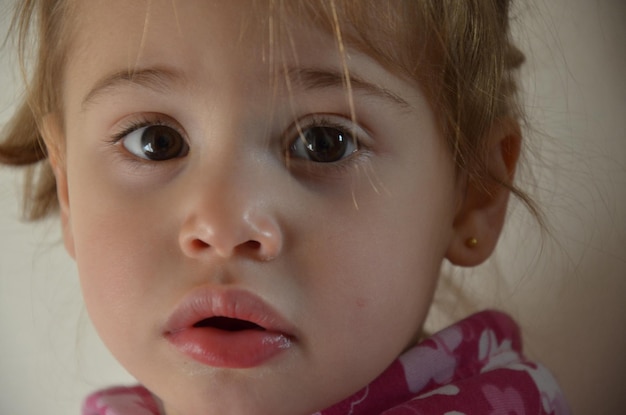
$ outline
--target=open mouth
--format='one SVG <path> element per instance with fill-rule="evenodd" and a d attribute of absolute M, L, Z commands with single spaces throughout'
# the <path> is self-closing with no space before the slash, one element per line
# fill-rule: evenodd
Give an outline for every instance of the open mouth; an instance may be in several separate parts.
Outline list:
<path fill-rule="evenodd" d="M 206 286 L 194 289 L 184 297 L 164 325 L 162 336 L 182 354 L 204 366 L 234 369 L 252 368 L 268 364 L 272 359 L 288 352 L 296 342 L 295 329 L 282 316 L 255 294 L 242 290 L 218 288 Z"/>
<path fill-rule="evenodd" d="M 214 316 L 199 321 L 192 326 L 195 328 L 211 328 L 231 332 L 238 332 L 248 330 L 265 331 L 266 329 L 250 321 L 220 316 Z"/>

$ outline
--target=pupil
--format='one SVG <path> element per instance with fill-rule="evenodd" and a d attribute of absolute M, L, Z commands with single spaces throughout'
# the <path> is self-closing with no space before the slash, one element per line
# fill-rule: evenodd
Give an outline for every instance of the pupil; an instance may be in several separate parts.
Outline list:
<path fill-rule="evenodd" d="M 343 132 L 337 129 L 330 127 L 316 127 L 308 130 L 304 133 L 304 143 L 310 159 L 316 162 L 334 162 L 340 160 L 345 154 L 348 144 L 347 142 L 348 138 L 344 136 Z"/>
<path fill-rule="evenodd" d="M 179 156 L 183 147 L 183 140 L 180 135 L 170 128 L 165 126 L 157 126 L 147 127 L 142 136 L 142 147 L 146 156 L 152 160 L 167 160 Z"/>

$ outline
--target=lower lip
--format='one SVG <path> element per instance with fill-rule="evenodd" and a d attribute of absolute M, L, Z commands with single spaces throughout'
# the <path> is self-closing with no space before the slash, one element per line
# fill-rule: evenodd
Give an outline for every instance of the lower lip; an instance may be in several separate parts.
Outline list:
<path fill-rule="evenodd" d="M 259 366 L 270 360 L 291 347 L 293 341 L 287 336 L 280 333 L 266 331 L 248 330 L 233 332 L 208 327 L 196 328 L 192 327 L 167 335 L 168 340 L 182 353 L 205 365 L 223 368 L 250 368 Z"/>

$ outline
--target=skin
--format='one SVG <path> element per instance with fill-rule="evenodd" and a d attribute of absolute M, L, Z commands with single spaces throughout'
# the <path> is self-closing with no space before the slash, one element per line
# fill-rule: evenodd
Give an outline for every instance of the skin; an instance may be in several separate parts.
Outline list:
<path fill-rule="evenodd" d="M 118 0 L 80 2 L 74 42 L 64 77 L 64 113 L 47 116 L 43 130 L 57 179 L 66 248 L 77 263 L 87 309 L 104 343 L 131 374 L 162 399 L 168 415 L 245 414 L 309 414 L 338 402 L 372 381 L 403 351 L 414 344 L 430 306 L 441 264 L 445 257 L 460 265 L 475 265 L 488 257 L 500 233 L 508 192 L 464 184 L 456 172 L 449 151 L 436 126 L 435 116 L 419 87 L 388 72 L 370 58 L 349 49 L 347 63 L 352 74 L 373 88 L 356 85 L 352 94 L 357 124 L 352 122 L 350 101 L 342 85 L 323 86 L 283 80 L 271 86 L 266 25 L 239 2 L 177 2 L 175 15 L 170 1 L 153 1 L 147 20 L 145 4 Z M 162 334 L 163 326 L 181 299 L 196 287 L 245 290 L 256 294 L 280 313 L 295 330 L 292 347 L 264 364 L 250 369 L 212 369 L 174 350 Z M 293 19 L 290 45 L 278 45 L 273 54 L 278 68 L 318 69 L 341 74 L 341 59 L 334 38 L 303 21 Z M 304 128 L 312 122 L 337 124 L 358 134 L 358 150 L 335 163 L 317 163 L 287 151 L 297 136 L 296 119 Z M 131 138 L 113 140 L 136 123 L 163 123 L 180 131 L 189 149 L 184 156 L 160 162 L 141 160 L 124 146 Z M 504 178 L 512 177 L 519 147 L 515 125 L 503 123 L 494 127 L 490 138 L 493 173 Z M 111 75 L 131 68 L 157 73 L 158 82 L 111 81 Z M 463 241 L 472 236 L 480 238 L 480 245 L 470 249 Z"/>

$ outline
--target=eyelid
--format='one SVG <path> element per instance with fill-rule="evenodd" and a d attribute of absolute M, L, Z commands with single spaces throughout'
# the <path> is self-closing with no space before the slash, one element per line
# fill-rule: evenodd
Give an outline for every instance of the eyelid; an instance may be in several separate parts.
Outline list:
<path fill-rule="evenodd" d="M 187 135 L 182 127 L 170 117 L 157 113 L 143 113 L 127 117 L 119 123 L 119 126 L 114 128 L 117 132 L 111 133 L 111 143 L 115 144 L 133 132 L 145 127 L 152 126 L 165 126 L 176 130 L 188 143 Z"/>
<path fill-rule="evenodd" d="M 368 131 L 349 118 L 341 115 L 320 113 L 309 115 L 300 118 L 294 122 L 285 135 L 286 147 L 288 150 L 292 143 L 301 136 L 302 132 L 309 128 L 318 127 L 328 127 L 337 129 L 349 133 L 354 139 L 357 147 L 357 151 L 361 150 L 363 147 L 367 147 L 364 142 L 369 135 Z"/>

